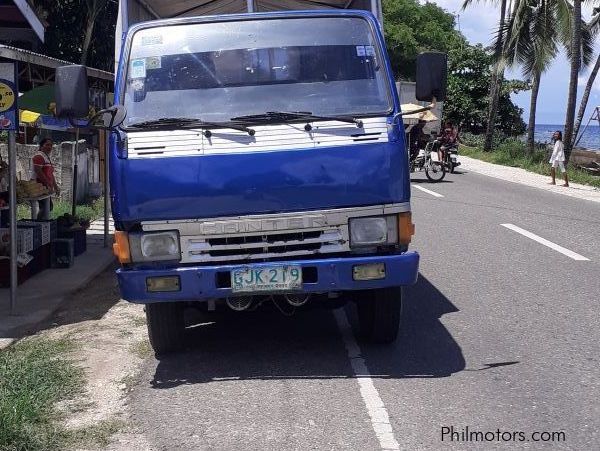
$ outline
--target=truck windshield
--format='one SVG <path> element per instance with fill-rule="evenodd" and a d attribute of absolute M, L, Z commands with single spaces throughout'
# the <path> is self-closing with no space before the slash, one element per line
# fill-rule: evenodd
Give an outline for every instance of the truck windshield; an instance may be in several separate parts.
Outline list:
<path fill-rule="evenodd" d="M 381 50 L 370 25 L 366 20 L 358 17 L 308 17 L 281 19 L 264 19 L 178 25 L 141 29 L 133 36 L 127 67 L 124 101 L 128 114 L 125 125 L 167 117 L 185 117 L 214 122 L 228 122 L 234 117 L 262 114 L 269 111 L 308 111 L 317 116 L 360 116 L 384 114 L 392 110 L 392 99 Z"/>

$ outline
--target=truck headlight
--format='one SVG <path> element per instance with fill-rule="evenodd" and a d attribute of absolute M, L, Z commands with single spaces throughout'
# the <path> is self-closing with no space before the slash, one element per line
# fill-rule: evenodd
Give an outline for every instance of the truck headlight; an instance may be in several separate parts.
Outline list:
<path fill-rule="evenodd" d="M 167 232 L 132 234 L 129 237 L 132 262 L 156 261 L 175 260 L 179 261 L 181 257 L 179 238 L 177 231 L 167 231 Z"/>
<path fill-rule="evenodd" d="M 362 247 L 382 245 L 392 245 L 398 243 L 398 225 L 396 216 L 382 216 L 378 217 L 354 218 L 349 220 L 350 236 L 350 247 Z"/>

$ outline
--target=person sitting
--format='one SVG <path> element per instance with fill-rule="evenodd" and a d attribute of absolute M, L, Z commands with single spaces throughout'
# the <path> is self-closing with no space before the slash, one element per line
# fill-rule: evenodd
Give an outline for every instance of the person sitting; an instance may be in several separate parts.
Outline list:
<path fill-rule="evenodd" d="M 445 152 L 450 148 L 458 146 L 458 131 L 453 125 L 451 121 L 447 121 L 444 126 L 443 130 L 440 134 L 437 139 L 439 144 L 438 151 L 438 156 L 442 162 Z"/>

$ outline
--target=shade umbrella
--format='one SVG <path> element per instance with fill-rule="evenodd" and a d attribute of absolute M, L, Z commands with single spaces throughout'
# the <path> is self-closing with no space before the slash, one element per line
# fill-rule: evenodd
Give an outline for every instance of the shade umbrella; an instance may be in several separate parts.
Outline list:
<path fill-rule="evenodd" d="M 27 110 L 20 110 L 20 122 L 29 124 L 33 123 L 37 121 L 41 115 L 40 113 L 35 112 Z"/>
<path fill-rule="evenodd" d="M 403 113 L 402 119 L 406 125 L 413 124 L 413 125 L 421 121 L 432 122 L 438 120 L 437 116 L 430 111 L 423 111 L 415 113 L 410 113 L 413 111 L 423 110 L 424 106 L 411 103 L 401 104 L 401 109 Z"/>
<path fill-rule="evenodd" d="M 422 115 L 421 116 L 420 120 L 422 121 L 429 122 L 433 122 L 438 120 L 438 117 L 432 112 L 430 111 L 426 111 L 418 114 Z"/>
<path fill-rule="evenodd" d="M 26 110 L 45 115 L 53 114 L 53 104 L 55 101 L 54 84 L 40 86 L 25 93 L 19 97 L 19 106 L 22 110 Z"/>

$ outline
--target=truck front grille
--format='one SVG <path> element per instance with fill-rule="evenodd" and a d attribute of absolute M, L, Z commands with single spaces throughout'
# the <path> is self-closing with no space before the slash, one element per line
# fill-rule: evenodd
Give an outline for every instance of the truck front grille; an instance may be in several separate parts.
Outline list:
<path fill-rule="evenodd" d="M 263 232 L 259 234 L 254 234 L 205 238 L 191 237 L 182 237 L 183 262 L 188 263 L 203 262 L 255 260 L 326 253 L 337 253 L 349 250 L 347 225 L 320 230 L 312 230 L 292 233 L 283 231 Z"/>

